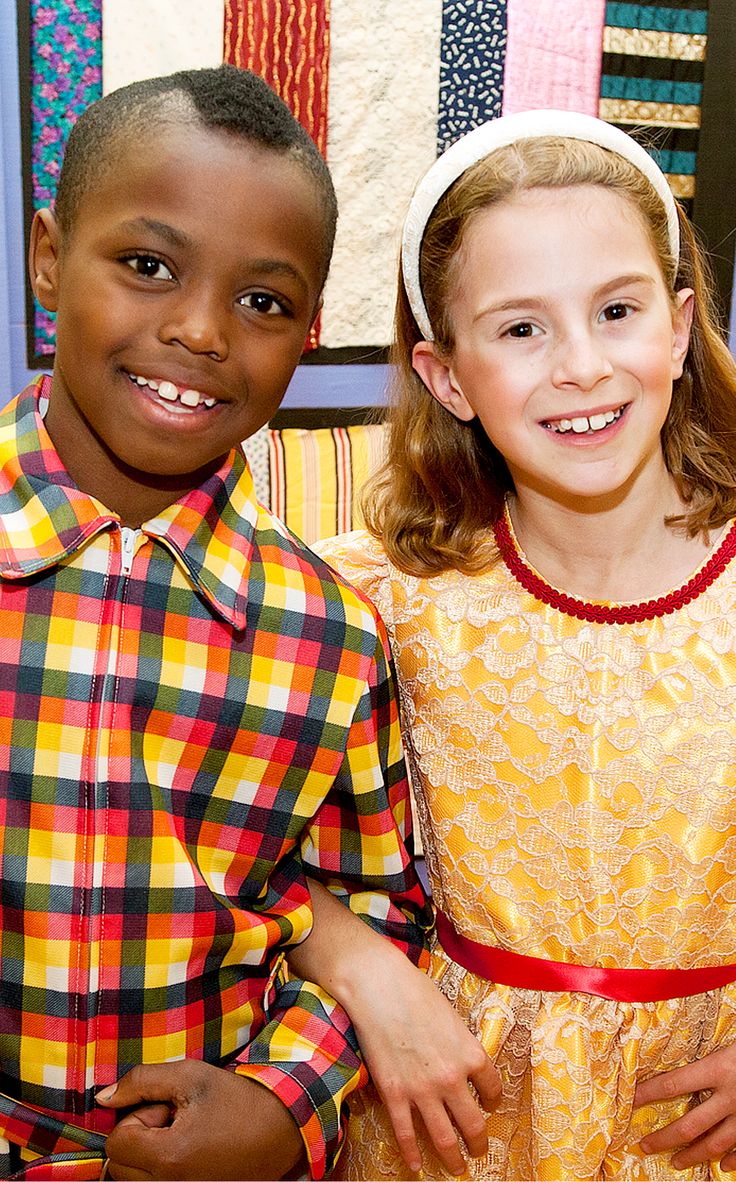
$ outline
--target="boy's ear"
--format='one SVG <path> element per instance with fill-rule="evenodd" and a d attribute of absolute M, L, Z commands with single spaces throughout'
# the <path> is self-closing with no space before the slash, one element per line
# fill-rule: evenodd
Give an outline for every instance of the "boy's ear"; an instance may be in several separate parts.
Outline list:
<path fill-rule="evenodd" d="M 461 421 L 471 421 L 475 416 L 475 411 L 466 398 L 458 381 L 453 373 L 451 362 L 438 353 L 434 343 L 422 340 L 415 345 L 412 354 L 412 366 L 424 384 L 436 400 Z"/>
<path fill-rule="evenodd" d="M 51 312 L 57 311 L 58 301 L 60 234 L 57 220 L 52 210 L 45 208 L 36 212 L 32 223 L 29 248 L 29 272 L 33 292 L 44 309 Z"/>
<path fill-rule="evenodd" d="M 672 345 L 673 381 L 682 376 L 684 364 L 689 348 L 694 309 L 694 293 L 693 289 L 683 288 L 675 294 L 675 309 L 673 313 L 673 338 Z"/>

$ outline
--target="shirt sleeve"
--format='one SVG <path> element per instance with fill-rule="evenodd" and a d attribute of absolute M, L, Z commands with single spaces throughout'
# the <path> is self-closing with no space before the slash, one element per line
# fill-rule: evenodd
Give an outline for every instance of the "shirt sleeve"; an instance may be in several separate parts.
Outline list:
<path fill-rule="evenodd" d="M 427 938 L 433 918 L 411 858 L 411 814 L 405 766 L 399 733 L 395 686 L 384 628 L 379 619 L 371 669 L 353 717 L 340 772 L 301 838 L 300 859 L 305 873 L 320 880 L 375 929 L 389 938 L 420 966 L 428 965 Z M 287 1105 L 303 1136 L 312 1179 L 322 1178 L 331 1170 L 343 1140 L 346 1125 L 345 1098 L 368 1080 L 355 1035 L 344 1011 L 320 986 L 284 976 L 276 985 L 268 1007 L 268 1023 L 238 1057 L 234 1069 L 271 1089 Z"/>

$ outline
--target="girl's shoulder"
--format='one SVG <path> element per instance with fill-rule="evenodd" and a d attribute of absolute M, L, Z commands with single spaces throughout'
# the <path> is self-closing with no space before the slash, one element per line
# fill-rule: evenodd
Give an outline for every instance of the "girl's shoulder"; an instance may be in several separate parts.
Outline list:
<path fill-rule="evenodd" d="M 315 542 L 311 548 L 346 580 L 376 603 L 390 578 L 389 563 L 381 542 L 365 529 L 359 529 Z"/>

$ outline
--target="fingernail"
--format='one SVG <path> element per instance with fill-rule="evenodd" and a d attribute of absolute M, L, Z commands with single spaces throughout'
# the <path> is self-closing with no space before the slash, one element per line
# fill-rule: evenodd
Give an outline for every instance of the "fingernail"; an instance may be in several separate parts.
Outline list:
<path fill-rule="evenodd" d="M 96 1094 L 95 1099 L 97 1102 L 106 1103 L 113 1097 L 117 1089 L 117 1084 L 113 1084 L 105 1088 Z"/>

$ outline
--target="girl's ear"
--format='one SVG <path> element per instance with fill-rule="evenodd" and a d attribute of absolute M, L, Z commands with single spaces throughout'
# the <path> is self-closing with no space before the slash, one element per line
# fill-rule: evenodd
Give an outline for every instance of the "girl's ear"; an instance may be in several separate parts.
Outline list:
<path fill-rule="evenodd" d="M 29 248 L 29 272 L 33 292 L 43 308 L 51 312 L 57 311 L 58 303 L 60 234 L 56 218 L 52 210 L 45 208 L 36 212 L 32 224 Z"/>
<path fill-rule="evenodd" d="M 684 364 L 689 348 L 694 309 L 694 290 L 685 288 L 677 292 L 675 296 L 675 309 L 673 313 L 673 330 L 672 349 L 673 381 L 682 376 Z"/>
<path fill-rule="evenodd" d="M 451 362 L 438 353 L 434 343 L 422 340 L 415 345 L 412 354 L 412 366 L 424 384 L 436 400 L 461 421 L 471 421 L 475 416 L 475 411 L 467 400 L 458 381 L 453 373 Z"/>

